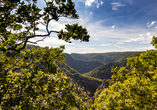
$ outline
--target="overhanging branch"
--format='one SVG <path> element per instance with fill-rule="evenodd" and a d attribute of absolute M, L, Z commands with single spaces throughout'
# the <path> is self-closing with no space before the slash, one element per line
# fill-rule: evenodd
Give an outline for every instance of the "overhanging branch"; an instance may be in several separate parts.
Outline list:
<path fill-rule="evenodd" d="M 7 51 L 8 50 L 11 50 L 19 52 L 25 48 L 27 43 L 27 42 L 35 44 L 37 44 L 37 42 L 41 41 L 43 41 L 48 35 L 49 37 L 52 32 L 57 33 L 59 33 L 59 31 L 54 31 L 52 30 L 47 33 L 49 34 L 41 35 L 36 35 L 30 36 L 25 39 L 26 40 L 22 42 L 17 44 L 16 46 L 8 47 Z M 43 37 L 43 39 L 39 40 L 36 41 L 36 42 L 28 41 L 29 39 L 34 38 L 36 37 Z M 21 45 L 22 43 L 23 45 L 21 48 L 17 49 L 16 50 L 17 46 Z"/>

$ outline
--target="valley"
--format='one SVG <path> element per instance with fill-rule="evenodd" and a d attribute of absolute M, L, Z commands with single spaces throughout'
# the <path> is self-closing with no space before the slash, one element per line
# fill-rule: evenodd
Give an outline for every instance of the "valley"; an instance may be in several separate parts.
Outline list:
<path fill-rule="evenodd" d="M 90 97 L 94 97 L 95 92 L 99 92 L 105 88 L 107 88 L 110 84 L 112 74 L 111 69 L 117 67 L 119 68 L 124 66 L 127 67 L 127 62 L 126 58 L 130 56 L 138 55 L 142 52 L 114 52 L 110 53 L 97 53 L 91 54 L 77 54 L 71 53 L 73 54 L 67 54 L 66 52 L 66 58 L 65 56 L 66 62 L 65 64 L 60 64 L 59 67 L 60 67 L 62 71 L 64 71 L 67 75 L 73 82 L 73 83 L 77 84 L 81 87 L 85 89 L 83 90 L 90 93 L 89 95 Z M 102 85 L 103 82 L 103 87 Z"/>

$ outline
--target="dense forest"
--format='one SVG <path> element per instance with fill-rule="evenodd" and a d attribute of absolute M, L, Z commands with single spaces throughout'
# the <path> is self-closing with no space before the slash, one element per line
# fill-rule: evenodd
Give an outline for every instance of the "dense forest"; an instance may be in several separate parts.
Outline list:
<path fill-rule="evenodd" d="M 62 30 L 58 31 L 50 29 L 49 23 L 52 21 L 58 21 L 62 17 L 75 19 L 79 18 L 75 9 L 75 4 L 70 0 L 44 0 L 45 7 L 41 8 L 37 6 L 38 0 L 0 0 L 0 109 L 5 110 L 11 110 L 9 109 L 18 110 L 122 110 L 157 110 L 157 37 L 153 36 L 151 44 L 156 48 L 142 52 L 117 52 L 105 53 L 83 54 L 66 54 L 63 52 L 66 46 L 61 46 L 56 48 L 50 47 L 46 47 L 34 46 L 36 43 L 41 42 L 53 33 L 56 33 L 59 39 L 63 40 L 71 44 L 73 40 L 78 40 L 82 42 L 88 42 L 90 37 L 86 28 L 82 27 L 77 24 L 65 24 L 65 31 Z M 40 24 L 45 28 L 44 33 L 39 34 L 41 31 L 38 25 Z M 34 39 L 37 41 L 33 41 L 32 38 L 37 38 L 37 37 L 42 39 Z M 29 42 L 32 45 L 28 45 Z"/>

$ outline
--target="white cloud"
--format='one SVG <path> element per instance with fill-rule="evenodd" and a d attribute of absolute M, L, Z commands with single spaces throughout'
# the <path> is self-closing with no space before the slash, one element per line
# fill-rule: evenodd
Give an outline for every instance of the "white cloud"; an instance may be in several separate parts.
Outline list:
<path fill-rule="evenodd" d="M 138 34 L 136 36 L 136 31 L 133 35 L 129 35 L 132 37 L 121 41 L 120 41 L 113 45 L 115 46 L 121 44 L 123 44 L 129 42 L 134 42 L 145 43 L 146 44 L 151 42 L 153 34 L 152 34 L 149 32 L 146 33 L 146 32 L 144 32 L 144 29 L 143 32 L 144 33 L 145 33 L 145 34 Z M 155 34 L 157 34 L 156 32 Z M 137 36 L 139 35 L 139 37 Z"/>
<path fill-rule="evenodd" d="M 128 48 L 121 46 L 115 46 L 123 50 L 124 52 L 124 50 L 127 51 L 128 49 Z"/>
<path fill-rule="evenodd" d="M 149 32 L 148 31 L 146 35 L 148 36 L 152 33 Z"/>
<path fill-rule="evenodd" d="M 101 1 L 100 3 L 102 6 L 103 2 L 103 1 Z"/>
<path fill-rule="evenodd" d="M 103 5 L 103 1 L 99 1 L 101 2 L 97 2 L 97 7 L 98 9 L 100 5 Z"/>
<path fill-rule="evenodd" d="M 112 10 L 117 11 L 119 7 L 125 6 L 125 4 L 121 4 L 120 2 L 113 2 L 111 3 L 112 7 Z"/>
<path fill-rule="evenodd" d="M 44 35 L 48 33 L 41 31 L 36 31 L 36 35 Z"/>
<path fill-rule="evenodd" d="M 82 46 L 78 48 L 77 46 L 65 46 L 65 52 L 72 53 L 87 53 L 98 52 L 96 48 L 88 47 L 84 47 Z"/>
<path fill-rule="evenodd" d="M 122 44 L 126 41 L 120 41 L 114 44 L 114 46 L 116 46 L 120 44 Z"/>
<path fill-rule="evenodd" d="M 154 47 L 153 46 L 149 46 L 139 47 L 132 49 L 133 48 L 128 48 L 121 46 L 115 46 L 121 49 L 112 49 L 109 51 L 108 52 L 112 51 L 110 52 L 120 52 L 133 51 L 144 51 L 152 49 L 154 49 Z"/>
<path fill-rule="evenodd" d="M 147 27 L 150 28 L 152 26 L 157 22 L 155 21 L 150 22 L 152 23 L 148 22 L 147 25 Z"/>
<path fill-rule="evenodd" d="M 92 14 L 92 12 L 89 13 Z"/>
<path fill-rule="evenodd" d="M 93 6 L 91 5 L 96 4 L 96 5 L 98 9 L 100 5 L 103 5 L 103 1 L 97 0 L 78 0 L 85 3 L 85 6 Z"/>
<path fill-rule="evenodd" d="M 41 47 L 49 46 L 52 47 L 50 46 L 57 47 L 61 45 L 69 45 L 73 46 L 76 44 L 74 43 L 66 43 L 65 41 L 61 40 L 60 40 L 56 37 L 57 36 L 53 34 L 53 35 L 50 36 L 52 37 L 48 37 L 43 40 L 45 41 L 38 42 L 37 46 L 38 45 L 42 46 Z M 41 37 L 38 37 L 30 39 L 33 43 L 34 42 L 38 40 L 39 40 L 43 39 Z M 55 37 L 54 38 L 54 36 L 55 36 Z"/>
<path fill-rule="evenodd" d="M 100 44 L 100 46 L 108 46 L 113 44 Z"/>
<path fill-rule="evenodd" d="M 86 6 L 91 6 L 94 1 L 95 3 L 95 0 L 86 0 L 85 3 Z"/>
<path fill-rule="evenodd" d="M 115 28 L 115 25 L 113 25 L 112 28 Z"/>
<path fill-rule="evenodd" d="M 57 35 L 58 34 L 52 34 L 51 37 L 46 38 L 44 41 L 45 42 L 39 42 L 38 45 L 43 46 L 52 46 L 57 47 L 61 45 L 65 45 L 66 49 L 65 48 L 65 52 L 70 53 L 88 53 L 105 52 L 122 51 L 126 51 L 143 50 L 134 45 L 130 48 L 125 49 L 127 48 L 123 45 L 127 45 L 127 43 L 137 43 L 140 45 L 144 45 L 143 47 L 147 47 L 145 45 L 147 43 L 149 43 L 151 45 L 150 43 L 153 35 L 154 36 L 157 35 L 157 33 L 154 28 L 154 30 L 150 29 L 146 29 L 137 27 L 125 28 L 120 28 L 112 29 L 111 26 L 106 26 L 102 25 L 105 24 L 106 20 L 98 21 L 96 22 L 92 21 L 90 16 L 86 17 L 84 16 L 77 20 L 71 19 L 67 19 L 63 18 L 57 22 L 51 22 L 49 28 L 53 30 L 59 30 L 64 28 L 65 27 L 64 24 L 72 24 L 77 23 L 82 26 L 87 28 L 88 32 L 90 36 L 90 41 L 87 43 L 76 41 L 70 44 L 65 42 L 61 40 L 58 40 Z M 43 30 L 38 33 L 39 34 L 44 34 Z M 123 48 L 118 47 L 116 46 L 120 46 Z M 36 38 L 34 41 L 37 40 Z M 145 49 L 146 50 L 148 48 L 145 48 Z M 114 25 L 112 26 L 113 28 L 114 26 Z M 100 47 L 104 46 L 103 47 L 103 48 Z"/>
<path fill-rule="evenodd" d="M 138 35 L 141 36 L 143 36 L 143 34 Z"/>

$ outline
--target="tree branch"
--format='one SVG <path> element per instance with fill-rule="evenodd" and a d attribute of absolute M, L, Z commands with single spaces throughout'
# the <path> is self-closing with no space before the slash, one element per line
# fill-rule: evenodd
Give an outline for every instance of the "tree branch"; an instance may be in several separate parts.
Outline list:
<path fill-rule="evenodd" d="M 53 31 L 54 30 L 48 32 L 48 34 L 45 34 L 45 35 L 34 35 L 26 38 L 25 40 L 26 40 L 20 43 L 13 47 L 13 46 L 12 47 L 8 47 L 8 50 L 13 50 L 14 51 L 20 52 L 22 50 L 26 47 L 27 42 L 33 43 L 36 44 L 37 42 L 42 41 L 48 36 L 50 36 L 50 35 L 52 32 L 59 33 L 59 31 Z M 30 38 L 34 38 L 34 37 L 44 37 L 42 40 L 38 40 L 35 42 L 28 41 Z M 16 47 L 22 44 L 24 45 L 20 49 L 16 49 Z M 23 43 L 24 43 L 24 44 Z"/>
<path fill-rule="evenodd" d="M 45 26 L 47 25 L 45 24 L 44 23 L 39 21 L 39 23 L 40 23 Z"/>
<path fill-rule="evenodd" d="M 35 44 L 37 44 L 37 42 L 42 41 L 47 37 L 42 38 L 44 39 L 38 40 L 36 42 L 28 41 L 27 42 Z"/>

